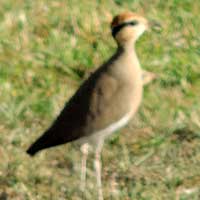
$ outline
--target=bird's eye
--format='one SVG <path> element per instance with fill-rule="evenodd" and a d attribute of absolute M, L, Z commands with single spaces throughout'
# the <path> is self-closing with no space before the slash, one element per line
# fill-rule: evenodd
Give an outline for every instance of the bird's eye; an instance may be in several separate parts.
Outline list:
<path fill-rule="evenodd" d="M 135 20 L 128 22 L 128 23 L 133 26 L 138 24 L 139 22 L 136 20 Z"/>
<path fill-rule="evenodd" d="M 138 24 L 139 22 L 137 20 L 133 20 L 131 21 L 125 22 L 121 24 L 120 23 L 117 27 L 116 25 L 112 30 L 112 34 L 114 38 L 118 32 L 123 28 L 127 26 L 134 26 Z"/>

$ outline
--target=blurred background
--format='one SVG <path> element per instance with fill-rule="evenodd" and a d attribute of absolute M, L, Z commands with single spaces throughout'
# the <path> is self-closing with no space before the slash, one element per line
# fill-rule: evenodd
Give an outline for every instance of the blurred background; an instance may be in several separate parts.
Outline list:
<path fill-rule="evenodd" d="M 113 135 L 105 144 L 102 155 L 103 175 L 103 187 L 105 199 L 127 200 L 131 199 L 144 200 L 200 200 L 200 38 L 199 34 L 200 20 L 200 0 L 170 0 L 166 1 L 156 0 L 109 0 L 80 1 L 76 0 L 0 0 L 0 6 L 0 200 L 65 200 L 63 199 L 78 200 L 83 199 L 79 190 L 80 178 L 80 166 L 81 156 L 80 152 L 70 144 L 51 149 L 42 152 L 32 159 L 26 155 L 25 150 L 49 125 L 62 108 L 67 99 L 71 96 L 86 77 L 104 61 L 110 57 L 116 49 L 116 45 L 110 34 L 110 24 L 112 17 L 122 11 L 129 10 L 139 13 L 150 19 L 158 20 L 162 26 L 162 31 L 154 31 L 145 33 L 137 43 L 136 48 L 143 69 L 151 71 L 158 75 L 158 79 L 145 87 L 143 103 L 138 114 L 126 128 Z M 96 200 L 95 182 L 92 160 L 90 156 L 88 167 L 87 191 L 85 193 L 86 199 Z"/>

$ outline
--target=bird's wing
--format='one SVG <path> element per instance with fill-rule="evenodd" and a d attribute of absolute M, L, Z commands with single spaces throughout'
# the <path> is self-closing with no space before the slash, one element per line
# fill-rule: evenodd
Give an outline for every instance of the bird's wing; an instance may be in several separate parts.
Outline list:
<path fill-rule="evenodd" d="M 47 131 L 38 139 L 31 146 L 27 151 L 30 155 L 34 155 L 37 152 L 43 149 L 55 146 L 69 142 L 80 138 L 86 135 L 92 134 L 96 130 L 98 130 L 105 127 L 115 119 L 119 118 L 120 113 L 114 113 L 115 109 L 113 103 L 117 102 L 120 107 L 120 94 L 116 91 L 123 91 L 119 88 L 118 81 L 111 76 L 107 73 L 101 73 L 101 71 L 97 73 L 94 73 L 89 79 L 85 81 L 72 98 L 68 101 L 63 109 L 60 114 Z"/>
<path fill-rule="evenodd" d="M 73 97 L 72 97 L 56 120 L 52 127 L 56 130 L 60 130 L 60 133 L 63 137 L 66 142 L 71 141 L 75 139 L 81 138 L 83 136 L 91 134 L 95 131 L 103 128 L 113 121 L 114 121 L 121 117 L 119 113 L 114 113 L 115 108 L 114 107 L 116 101 L 118 106 L 120 106 L 122 97 L 120 97 L 119 92 L 120 90 L 122 93 L 122 89 L 119 90 L 120 85 L 117 80 L 107 73 L 98 73 L 92 75 L 92 77 L 84 83 Z M 112 117 L 110 116 L 112 112 Z"/>
<path fill-rule="evenodd" d="M 118 80 L 109 74 L 104 73 L 101 78 L 97 81 L 96 86 L 90 98 L 89 111 L 86 119 L 88 123 L 89 131 L 86 132 L 87 135 L 101 130 L 120 119 L 128 112 L 126 105 L 126 94 L 131 91 L 127 91 L 131 88 L 127 87 Z"/>

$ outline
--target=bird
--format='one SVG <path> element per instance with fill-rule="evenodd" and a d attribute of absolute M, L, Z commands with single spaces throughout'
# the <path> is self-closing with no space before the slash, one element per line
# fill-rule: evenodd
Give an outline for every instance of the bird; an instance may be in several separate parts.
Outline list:
<path fill-rule="evenodd" d="M 142 78 L 143 86 L 148 84 L 154 80 L 158 78 L 158 75 L 152 72 L 146 70 L 142 70 Z"/>
<path fill-rule="evenodd" d="M 96 171 L 98 199 L 103 200 L 102 184 L 101 179 L 101 152 L 103 145 L 105 139 L 114 132 L 123 127 L 131 120 L 138 110 L 142 100 L 143 92 L 143 86 L 151 81 L 155 77 L 152 74 L 142 70 L 140 63 L 135 50 L 135 44 L 139 37 L 150 27 L 150 23 L 146 18 L 131 11 L 127 11 L 119 14 L 114 17 L 111 23 L 111 33 L 117 45 L 116 50 L 111 57 L 92 73 L 82 84 L 72 97 L 66 103 L 58 116 L 46 131 L 28 148 L 27 153 L 33 157 L 38 152 L 45 149 L 59 145 L 72 142 L 77 142 L 83 155 L 82 154 L 81 169 L 81 190 L 84 191 L 86 186 L 86 166 L 88 153 L 91 148 L 94 152 L 94 166 Z"/>

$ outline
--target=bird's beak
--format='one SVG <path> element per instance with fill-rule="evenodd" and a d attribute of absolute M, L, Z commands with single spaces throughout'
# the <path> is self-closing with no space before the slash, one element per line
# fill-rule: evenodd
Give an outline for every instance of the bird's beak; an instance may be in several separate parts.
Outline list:
<path fill-rule="evenodd" d="M 150 20 L 148 23 L 148 28 L 151 30 L 159 32 L 162 30 L 162 27 L 160 23 L 154 20 Z"/>

